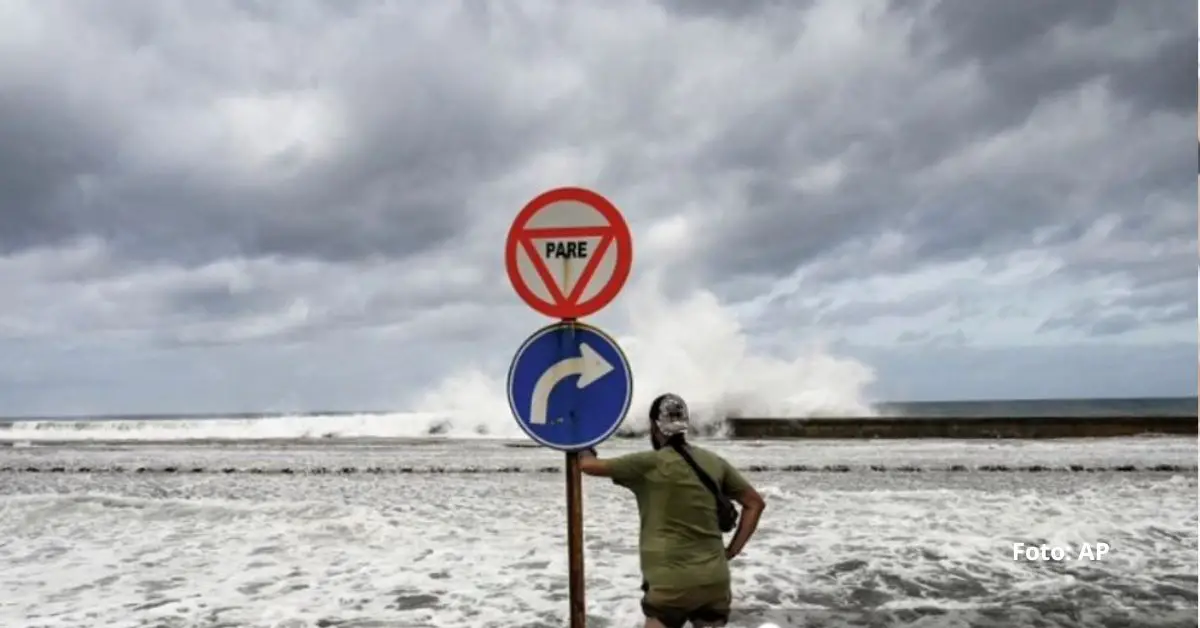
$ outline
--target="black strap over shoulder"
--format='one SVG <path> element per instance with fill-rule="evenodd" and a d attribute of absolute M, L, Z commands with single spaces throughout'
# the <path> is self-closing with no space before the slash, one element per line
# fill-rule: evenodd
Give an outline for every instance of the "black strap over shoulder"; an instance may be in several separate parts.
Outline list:
<path fill-rule="evenodd" d="M 685 460 L 708 490 L 712 493 L 717 503 L 718 525 L 722 532 L 730 532 L 737 523 L 738 515 L 736 508 L 715 482 L 696 462 L 684 445 L 677 443 L 672 443 L 672 448 Z"/>
<path fill-rule="evenodd" d="M 673 444 L 673 449 L 683 457 L 709 491 L 719 499 L 724 496 L 713 479 L 697 464 L 686 447 L 679 444 Z"/>

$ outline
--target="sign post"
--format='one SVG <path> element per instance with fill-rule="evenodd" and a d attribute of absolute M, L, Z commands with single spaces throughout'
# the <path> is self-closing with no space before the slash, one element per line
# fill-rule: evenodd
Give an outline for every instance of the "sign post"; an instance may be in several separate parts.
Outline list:
<path fill-rule="evenodd" d="M 579 452 L 566 452 L 566 475 L 567 523 L 568 562 L 569 624 L 570 628 L 584 628 L 586 624 L 585 582 L 583 546 L 582 497 L 582 485 Z"/>
<path fill-rule="evenodd" d="M 505 266 L 511 284 L 525 303 L 540 313 L 560 320 L 531 334 L 518 350 L 510 366 L 507 386 L 510 409 L 524 433 L 541 445 L 565 452 L 570 628 L 586 628 L 580 452 L 608 439 L 622 423 L 632 399 L 632 371 L 617 342 L 600 330 L 577 320 L 607 306 L 622 289 L 632 267 L 632 237 L 622 215 L 607 199 L 587 189 L 569 187 L 553 189 L 536 197 L 520 211 L 509 232 L 505 250 Z"/>

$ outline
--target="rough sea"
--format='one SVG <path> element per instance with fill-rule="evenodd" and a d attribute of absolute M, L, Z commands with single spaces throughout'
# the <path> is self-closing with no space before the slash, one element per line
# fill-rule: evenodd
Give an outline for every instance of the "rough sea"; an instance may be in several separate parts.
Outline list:
<path fill-rule="evenodd" d="M 529 446 L 528 440 L 422 415 L 326 414 L 320 416 L 141 418 L 14 422 L 0 431 L 0 627 L 560 627 L 568 624 L 563 454 Z M 743 468 L 769 502 L 758 532 L 733 567 L 738 626 L 1197 626 L 1197 440 L 1166 436 L 1048 441 L 734 441 L 715 436 L 701 442 Z M 627 493 L 605 480 L 584 478 L 586 601 L 590 627 L 640 626 L 636 507 Z M 609 456 L 646 447 L 642 438 L 608 440 L 600 451 Z M 1193 400 L 1121 402 L 1136 405 L 1196 413 Z M 1044 546 L 1059 558 L 1032 561 L 1022 550 Z M 1093 414 L 1102 402 L 1071 402 Z M 988 413 L 1017 412 L 987 401 Z M 944 416 L 964 410 L 941 407 Z"/>

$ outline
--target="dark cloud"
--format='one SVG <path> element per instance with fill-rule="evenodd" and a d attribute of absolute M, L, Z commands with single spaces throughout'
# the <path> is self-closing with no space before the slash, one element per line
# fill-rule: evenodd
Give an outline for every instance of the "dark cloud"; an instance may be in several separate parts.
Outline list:
<path fill-rule="evenodd" d="M 1080 3 L 1069 0 L 1020 0 L 1002 3 L 974 3 L 958 0 L 946 0 L 933 3 L 930 15 L 938 31 L 924 35 L 945 43 L 944 53 L 949 57 L 1000 58 L 1037 47 L 1057 29 L 1073 27 L 1086 30 L 1104 26 L 1112 22 L 1121 3 L 1117 0 L 1098 0 L 1094 2 Z M 893 3 L 895 7 L 902 9 L 912 3 Z"/>
<path fill-rule="evenodd" d="M 0 250 L 10 253 L 83 235 L 97 235 L 114 243 L 122 254 L 155 259 L 178 258 L 200 263 L 227 255 L 282 255 L 343 261 L 379 256 L 402 258 L 443 244 L 465 229 L 467 202 L 474 187 L 495 177 L 538 144 L 536 120 L 506 105 L 504 78 L 486 72 L 477 54 L 435 37 L 400 38 L 389 54 L 379 54 L 380 31 L 368 25 L 363 40 L 339 51 L 339 59 L 322 58 L 323 49 L 305 50 L 288 26 L 305 29 L 303 14 L 238 5 L 183 15 L 162 7 L 126 7 L 79 28 L 113 39 L 93 57 L 65 63 L 44 50 L 54 78 L 5 100 L 0 115 L 0 155 L 7 210 L 0 214 Z M 260 177 L 231 177 L 238 148 L 216 146 L 255 142 L 254 135 L 289 134 L 323 134 L 338 147 L 333 155 L 308 155 L 302 137 L 278 139 Z M 140 79 L 118 71 L 139 48 L 163 65 L 151 65 Z M 224 96 L 228 128 L 223 138 L 196 123 L 221 105 Z M 278 41 L 291 49 L 267 62 L 241 60 L 264 42 Z M 298 119 L 282 131 L 271 128 L 275 116 L 303 116 L 306 111 L 287 100 L 310 101 L 309 119 Z M 88 95 L 103 104 L 108 93 L 122 106 L 105 116 L 95 116 Z M 195 142 L 201 152 L 190 158 L 154 142 Z M 170 134 L 163 137 L 137 128 L 155 120 Z M 166 107 L 153 99 L 181 102 L 195 99 L 194 105 Z M 291 16 L 281 24 L 268 21 L 276 13 Z M 227 118 L 238 114 L 251 118 L 242 124 Z M 276 108 L 264 97 L 277 92 Z M 178 83 L 176 73 L 186 75 L 190 83 Z M 225 38 L 227 46 L 207 45 Z"/>
<path fill-rule="evenodd" d="M 252 344 L 285 366 L 300 346 L 336 336 L 368 352 L 377 334 L 403 346 L 446 347 L 445 365 L 528 322 L 502 276 L 501 243 L 510 218 L 524 202 L 551 185 L 596 187 L 619 204 L 638 236 L 637 276 L 660 273 L 665 298 L 681 299 L 703 286 L 746 309 L 751 343 L 791 346 L 808 331 L 842 341 L 969 351 L 980 345 L 1056 342 L 1085 335 L 1106 342 L 1151 330 L 1174 339 L 1197 312 L 1190 263 L 1197 246 L 1190 158 L 1192 7 L 1181 3 L 1052 0 L 1005 2 L 661 2 L 393 5 L 368 1 L 268 3 L 250 0 L 105 6 L 48 0 L 14 5 L 0 28 L 0 339 L 49 338 L 109 351 L 232 351 Z M 132 370 L 149 361 L 126 355 Z M 414 367 L 404 377 L 432 376 Z"/>
<path fill-rule="evenodd" d="M 735 120 L 699 153 L 697 167 L 715 177 L 743 171 L 743 211 L 724 214 L 709 246 L 722 254 L 706 259 L 711 275 L 785 273 L 815 263 L 830 280 L 888 272 L 1048 245 L 1069 246 L 1108 214 L 1122 217 L 1092 263 L 1069 264 L 1062 272 L 1079 277 L 1121 271 L 1141 287 L 1188 266 L 1181 248 L 1195 249 L 1195 222 L 1185 203 L 1195 194 L 1185 155 L 1192 103 L 1190 50 L 1194 9 L 1183 4 L 1148 7 L 1112 2 L 1080 3 L 1066 1 L 999 3 L 937 2 L 928 5 L 928 19 L 918 19 L 910 41 L 917 59 L 934 60 L 920 77 L 864 64 L 827 91 L 805 83 Z M 864 251 L 879 233 L 902 232 L 905 241 L 882 259 L 861 259 L 836 271 L 825 261 L 849 251 Z M 1146 249 L 1168 238 L 1188 244 L 1165 254 L 1108 262 L 1102 259 L 1104 248 L 1137 241 Z M 837 173 L 826 188 L 804 189 L 795 180 L 827 166 Z M 891 16 L 908 20 L 918 3 L 893 3 Z M 1171 294 L 1178 304 L 1193 296 L 1178 283 Z"/>
<path fill-rule="evenodd" d="M 99 51 L 118 59 L 134 46 L 146 47 L 189 82 L 164 80 L 165 97 L 177 99 L 251 85 L 303 97 L 317 87 L 337 94 L 339 154 L 324 160 L 303 157 L 304 147 L 282 145 L 271 159 L 286 176 L 251 182 L 197 171 L 194 160 L 121 167 L 120 156 L 144 102 L 130 102 L 123 121 L 92 117 L 65 94 L 89 86 L 63 78 L 53 97 L 18 99 L 8 112 L 4 162 L 13 201 L 0 226 L 7 251 L 88 233 L 110 239 L 127 255 L 188 257 L 196 264 L 228 254 L 277 254 L 345 261 L 374 256 L 403 257 L 443 244 L 465 228 L 471 189 L 496 178 L 553 137 L 547 122 L 575 124 L 577 117 L 543 116 L 505 96 L 505 78 L 487 70 L 487 51 L 424 34 L 397 16 L 378 16 L 382 23 L 348 31 L 363 38 L 323 60 L 320 47 L 307 52 L 296 41 L 327 20 L 330 29 L 370 15 L 368 5 L 304 5 L 306 10 L 289 11 L 237 2 L 181 14 L 174 9 L 146 8 L 87 15 L 92 33 L 103 31 L 117 43 Z M 1190 9 L 1121 10 L 1119 2 L 933 3 L 915 41 L 937 42 L 939 64 L 918 79 L 868 63 L 833 93 L 804 82 L 782 85 L 781 95 L 740 110 L 698 151 L 688 168 L 720 178 L 746 172 L 742 198 L 749 211 L 723 225 L 721 248 L 731 254 L 710 264 L 717 273 L 793 268 L 873 232 L 895 228 L 910 234 L 912 265 L 1012 247 L 1034 229 L 1072 219 L 1057 207 L 1074 182 L 1053 172 L 1015 186 L 1004 172 L 982 170 L 944 185 L 915 184 L 911 175 L 955 156 L 977 141 L 1029 121 L 1036 108 L 1105 76 L 1117 97 L 1138 97 L 1150 112 L 1191 103 L 1191 87 L 1181 88 L 1179 51 Z M 660 121 L 654 106 L 673 74 L 658 74 L 635 99 L 606 97 L 628 123 Z M 935 77 L 978 63 L 981 94 L 938 102 Z M 479 37 L 478 20 L 501 17 L 474 9 L 443 24 L 446 33 Z M 1140 185 L 1177 181 L 1160 146 L 1157 160 L 1137 179 Z M 796 178 L 823 164 L 834 170 L 828 189 L 797 189 Z M 810 5 L 738 4 L 738 14 L 787 11 L 801 20 Z M 246 63 L 234 62 L 268 38 L 280 42 L 288 52 Z M 631 167 L 614 158 L 607 180 L 635 180 L 659 164 Z M 1099 50 L 1053 41 L 1069 30 L 1082 40 L 1116 42 Z M 687 3 L 669 9 L 732 18 L 715 5 Z M 377 53 L 385 23 L 400 28 L 387 55 Z M 77 74 L 100 74 L 114 59 L 98 56 Z M 220 32 L 229 32 L 225 49 L 198 48 Z M 147 85 L 123 85 L 115 74 L 110 91 L 144 91 Z M 856 98 L 864 99 L 864 116 L 843 115 Z M 904 106 L 925 89 L 928 106 Z M 1048 163 L 1071 155 L 1048 153 L 1035 157 Z M 1106 146 L 1119 151 L 1119 133 L 1112 133 Z M 903 2 L 892 11 L 908 12 L 919 5 Z M 1118 183 L 1098 193 L 1125 193 Z M 879 107 L 870 107 L 873 94 L 885 97 Z M 902 28 L 875 20 L 877 28 Z"/>
<path fill-rule="evenodd" d="M 950 0 L 933 3 L 929 21 L 917 30 L 918 40 L 937 50 L 946 64 L 979 63 L 996 106 L 1016 112 L 1027 109 L 1033 101 L 1062 92 L 1098 77 L 1108 78 L 1116 95 L 1150 111 L 1163 109 L 1188 110 L 1195 99 L 1189 86 L 1192 75 L 1192 34 L 1180 26 L 1196 21 L 1195 6 L 1184 3 L 1159 3 L 1154 6 L 1137 7 L 1114 0 L 1089 2 L 1020 0 L 1002 3 L 978 3 Z M 1112 45 L 1097 49 L 1080 43 L 1096 44 L 1105 36 Z"/>
<path fill-rule="evenodd" d="M 101 126 L 87 121 L 93 112 L 70 101 L 65 93 L 13 80 L 5 89 L 6 97 L 0 100 L 0 188 L 3 192 L 3 205 L 0 211 L 0 253 L 11 253 L 33 245 L 55 243 L 80 232 L 80 211 L 72 208 L 87 201 L 89 188 L 95 177 L 108 171 L 114 134 Z"/>

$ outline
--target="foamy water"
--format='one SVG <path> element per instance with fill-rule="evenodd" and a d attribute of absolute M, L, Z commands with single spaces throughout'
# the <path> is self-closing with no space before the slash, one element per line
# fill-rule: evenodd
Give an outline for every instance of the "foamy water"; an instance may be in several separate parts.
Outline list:
<path fill-rule="evenodd" d="M 384 414 L 283 416 L 259 418 L 183 418 L 140 420 L 136 419 L 16 421 L 7 429 L 0 429 L 0 440 L 31 441 L 110 441 L 115 440 L 146 441 L 300 439 L 334 439 L 367 437 L 418 438 L 437 436 L 453 436 L 457 438 L 516 438 L 524 435 L 511 417 L 504 423 L 489 418 L 471 422 L 444 414 L 426 413 L 392 413 Z"/>
<path fill-rule="evenodd" d="M 563 481 L 560 474 L 423 474 L 334 476 L 74 474 L 4 474 L 0 493 L 0 626 L 297 627 L 307 626 L 560 627 L 567 623 Z M 748 473 L 768 499 L 768 511 L 747 552 L 733 563 L 739 626 L 865 625 L 871 618 L 891 626 L 1093 626 L 1123 618 L 1139 626 L 1195 625 L 1197 592 L 1197 485 L 1195 473 L 947 473 L 887 474 L 853 471 L 839 474 Z M 457 441 L 436 443 L 306 446 L 145 446 L 0 448 L 0 466 L 39 461 L 102 465 L 144 460 L 183 465 L 199 460 L 260 466 L 300 460 L 316 465 L 422 461 L 448 468 L 508 458 L 536 465 L 561 455 L 485 442 Z M 1177 462 L 1197 453 L 1195 439 L 1120 439 L 1116 441 L 1041 442 L 987 449 L 974 443 L 868 442 L 791 445 L 711 443 L 739 464 L 787 459 L 921 465 L 990 453 L 996 459 L 1088 464 Z M 627 491 L 589 477 L 584 481 L 588 626 L 640 626 L 635 509 Z M 1047 543 L 1077 550 L 1083 543 L 1108 542 L 1112 552 L 1103 561 L 1026 562 L 1012 560 L 1012 542 Z M 903 614 L 915 608 L 942 613 L 919 620 Z M 640 446 L 635 443 L 611 444 L 610 454 Z"/>
<path fill-rule="evenodd" d="M 646 411 L 652 399 L 663 392 L 674 391 L 687 399 L 698 430 L 712 429 L 730 416 L 871 416 L 875 413 L 866 399 L 865 388 L 874 381 L 874 371 L 866 364 L 821 350 L 817 345 L 799 346 L 780 354 L 768 354 L 754 350 L 739 318 L 710 292 L 700 289 L 681 299 L 668 299 L 656 272 L 646 272 L 623 293 L 615 308 L 625 316 L 611 331 L 628 357 L 634 377 L 633 405 L 621 432 L 643 433 L 647 425 Z M 449 421 L 448 434 L 464 434 L 520 435 L 507 404 L 504 374 L 468 369 L 452 375 L 419 399 L 413 409 Z"/>
<path fill-rule="evenodd" d="M 501 442 L 446 439 L 418 439 L 410 442 L 371 440 L 359 442 L 335 441 L 246 442 L 174 443 L 83 443 L 73 446 L 0 447 L 0 469 L 12 472 L 91 469 L 98 472 L 116 467 L 132 473 L 138 468 L 157 469 L 171 466 L 184 473 L 198 468 L 206 471 L 247 470 L 309 472 L 318 469 L 401 470 L 538 472 L 563 466 L 564 454 L 545 448 L 528 446 L 527 439 Z M 740 468 L 803 466 L 816 469 L 833 466 L 866 472 L 877 466 L 932 471 L 991 467 L 1065 469 L 1075 466 L 1097 469 L 1142 468 L 1163 465 L 1195 469 L 1198 455 L 1197 440 L 1177 437 L 1135 437 L 1104 439 L 1021 440 L 1004 441 L 931 439 L 901 440 L 746 441 L 698 440 L 701 444 L 714 447 Z M 644 440 L 613 440 L 600 445 L 600 453 L 609 456 L 645 449 Z"/>

